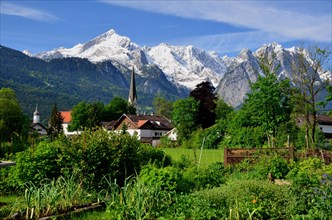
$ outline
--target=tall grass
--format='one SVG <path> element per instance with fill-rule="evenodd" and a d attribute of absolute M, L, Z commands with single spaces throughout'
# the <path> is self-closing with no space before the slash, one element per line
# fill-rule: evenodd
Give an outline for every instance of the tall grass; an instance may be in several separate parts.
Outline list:
<path fill-rule="evenodd" d="M 33 219 L 45 216 L 57 214 L 67 211 L 71 209 L 76 206 L 80 205 L 84 203 L 92 200 L 91 195 L 84 191 L 81 184 L 80 184 L 75 180 L 75 176 L 73 175 L 66 178 L 60 176 L 58 179 L 54 180 L 45 179 L 40 183 L 40 187 L 30 182 L 26 184 L 26 187 L 23 201 L 15 204 L 12 211 L 22 210 L 24 214 L 24 219 Z"/>
<path fill-rule="evenodd" d="M 103 192 L 105 193 L 107 212 L 112 219 L 135 219 L 139 220 L 146 219 L 154 219 L 155 211 L 163 206 L 172 202 L 172 192 L 162 191 L 158 184 L 153 185 L 147 184 L 138 178 L 133 178 L 128 181 L 127 180 L 122 188 L 115 181 L 113 182 L 109 180 L 108 181 L 109 188 Z"/>

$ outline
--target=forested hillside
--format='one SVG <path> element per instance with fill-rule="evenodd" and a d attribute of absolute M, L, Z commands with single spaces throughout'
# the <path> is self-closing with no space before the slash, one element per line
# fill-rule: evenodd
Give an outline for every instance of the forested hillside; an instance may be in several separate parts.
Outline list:
<path fill-rule="evenodd" d="M 37 103 L 44 119 L 49 116 L 49 113 L 53 104 L 56 102 L 60 110 L 70 110 L 74 105 L 83 100 L 88 101 L 99 101 L 107 104 L 114 96 L 118 96 L 122 98 L 127 99 L 129 87 L 129 74 L 131 70 L 124 68 L 118 69 L 109 61 L 94 64 L 86 59 L 76 58 L 71 58 L 53 59 L 49 61 L 44 61 L 36 58 L 30 57 L 18 51 L 0 45 L 0 87 L 8 87 L 14 89 L 21 105 L 26 114 L 32 114 Z M 186 94 L 186 90 L 180 91 L 167 81 L 161 70 L 155 66 L 145 67 L 146 76 L 136 76 L 139 105 L 142 107 L 152 105 L 154 95 L 159 92 L 167 94 L 168 98 L 173 99 L 182 95 Z"/>

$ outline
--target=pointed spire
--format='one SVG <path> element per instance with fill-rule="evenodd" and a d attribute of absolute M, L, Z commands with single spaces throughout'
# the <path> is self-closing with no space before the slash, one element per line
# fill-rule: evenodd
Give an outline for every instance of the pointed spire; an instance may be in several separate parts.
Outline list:
<path fill-rule="evenodd" d="M 33 123 L 34 123 L 37 124 L 35 123 L 40 123 L 40 115 L 38 109 L 38 104 L 36 104 L 36 108 L 33 115 Z"/>
<path fill-rule="evenodd" d="M 133 105 L 137 104 L 137 97 L 136 88 L 135 77 L 134 66 L 132 69 L 130 85 L 129 96 L 128 100 L 128 104 L 133 106 Z"/>

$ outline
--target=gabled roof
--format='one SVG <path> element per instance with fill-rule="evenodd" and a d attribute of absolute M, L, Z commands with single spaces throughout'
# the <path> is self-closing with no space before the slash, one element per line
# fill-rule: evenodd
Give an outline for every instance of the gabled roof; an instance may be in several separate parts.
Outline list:
<path fill-rule="evenodd" d="M 103 121 L 102 123 L 101 121 L 101 126 L 108 130 L 112 130 L 117 121 Z"/>
<path fill-rule="evenodd" d="M 317 122 L 320 124 L 328 125 L 332 125 L 332 117 L 327 115 L 317 115 Z"/>
<path fill-rule="evenodd" d="M 30 126 L 30 128 L 34 129 L 36 126 L 39 126 L 46 130 L 48 129 L 43 125 L 40 123 L 31 123 Z"/>
<path fill-rule="evenodd" d="M 62 111 L 60 112 L 62 117 L 63 117 L 63 123 L 70 123 L 72 118 L 71 115 L 71 111 Z"/>
<path fill-rule="evenodd" d="M 123 114 L 117 121 L 114 126 L 113 128 L 116 129 L 120 126 L 124 119 L 126 118 L 134 125 L 136 129 L 145 129 L 150 128 L 156 130 L 170 130 L 174 128 L 174 127 L 170 121 L 170 120 L 163 116 L 151 115 L 146 115 L 138 114 L 140 115 L 127 114 Z"/>
<path fill-rule="evenodd" d="M 332 117 L 327 115 L 316 115 L 316 120 L 319 125 L 331 125 L 332 127 Z M 301 125 L 305 123 L 305 118 L 303 117 L 298 117 L 297 120 L 297 125 L 301 126 Z M 311 116 L 309 116 L 309 120 L 312 122 L 313 121 L 313 117 Z"/>
<path fill-rule="evenodd" d="M 140 128 L 145 124 L 147 124 L 145 123 L 149 121 L 147 120 L 139 120 L 136 125 L 137 125 L 138 128 Z"/>

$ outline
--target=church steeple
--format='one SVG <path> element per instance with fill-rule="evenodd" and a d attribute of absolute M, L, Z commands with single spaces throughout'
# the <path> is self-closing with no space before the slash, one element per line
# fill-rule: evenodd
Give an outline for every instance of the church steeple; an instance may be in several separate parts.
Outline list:
<path fill-rule="evenodd" d="M 129 96 L 128 101 L 128 105 L 130 105 L 135 106 L 133 105 L 137 104 L 137 97 L 136 88 L 135 77 L 134 66 L 132 69 L 130 85 Z"/>
<path fill-rule="evenodd" d="M 36 123 L 40 123 L 40 115 L 38 109 L 38 105 L 37 103 L 36 108 L 33 115 L 33 123 L 36 124 Z"/>

